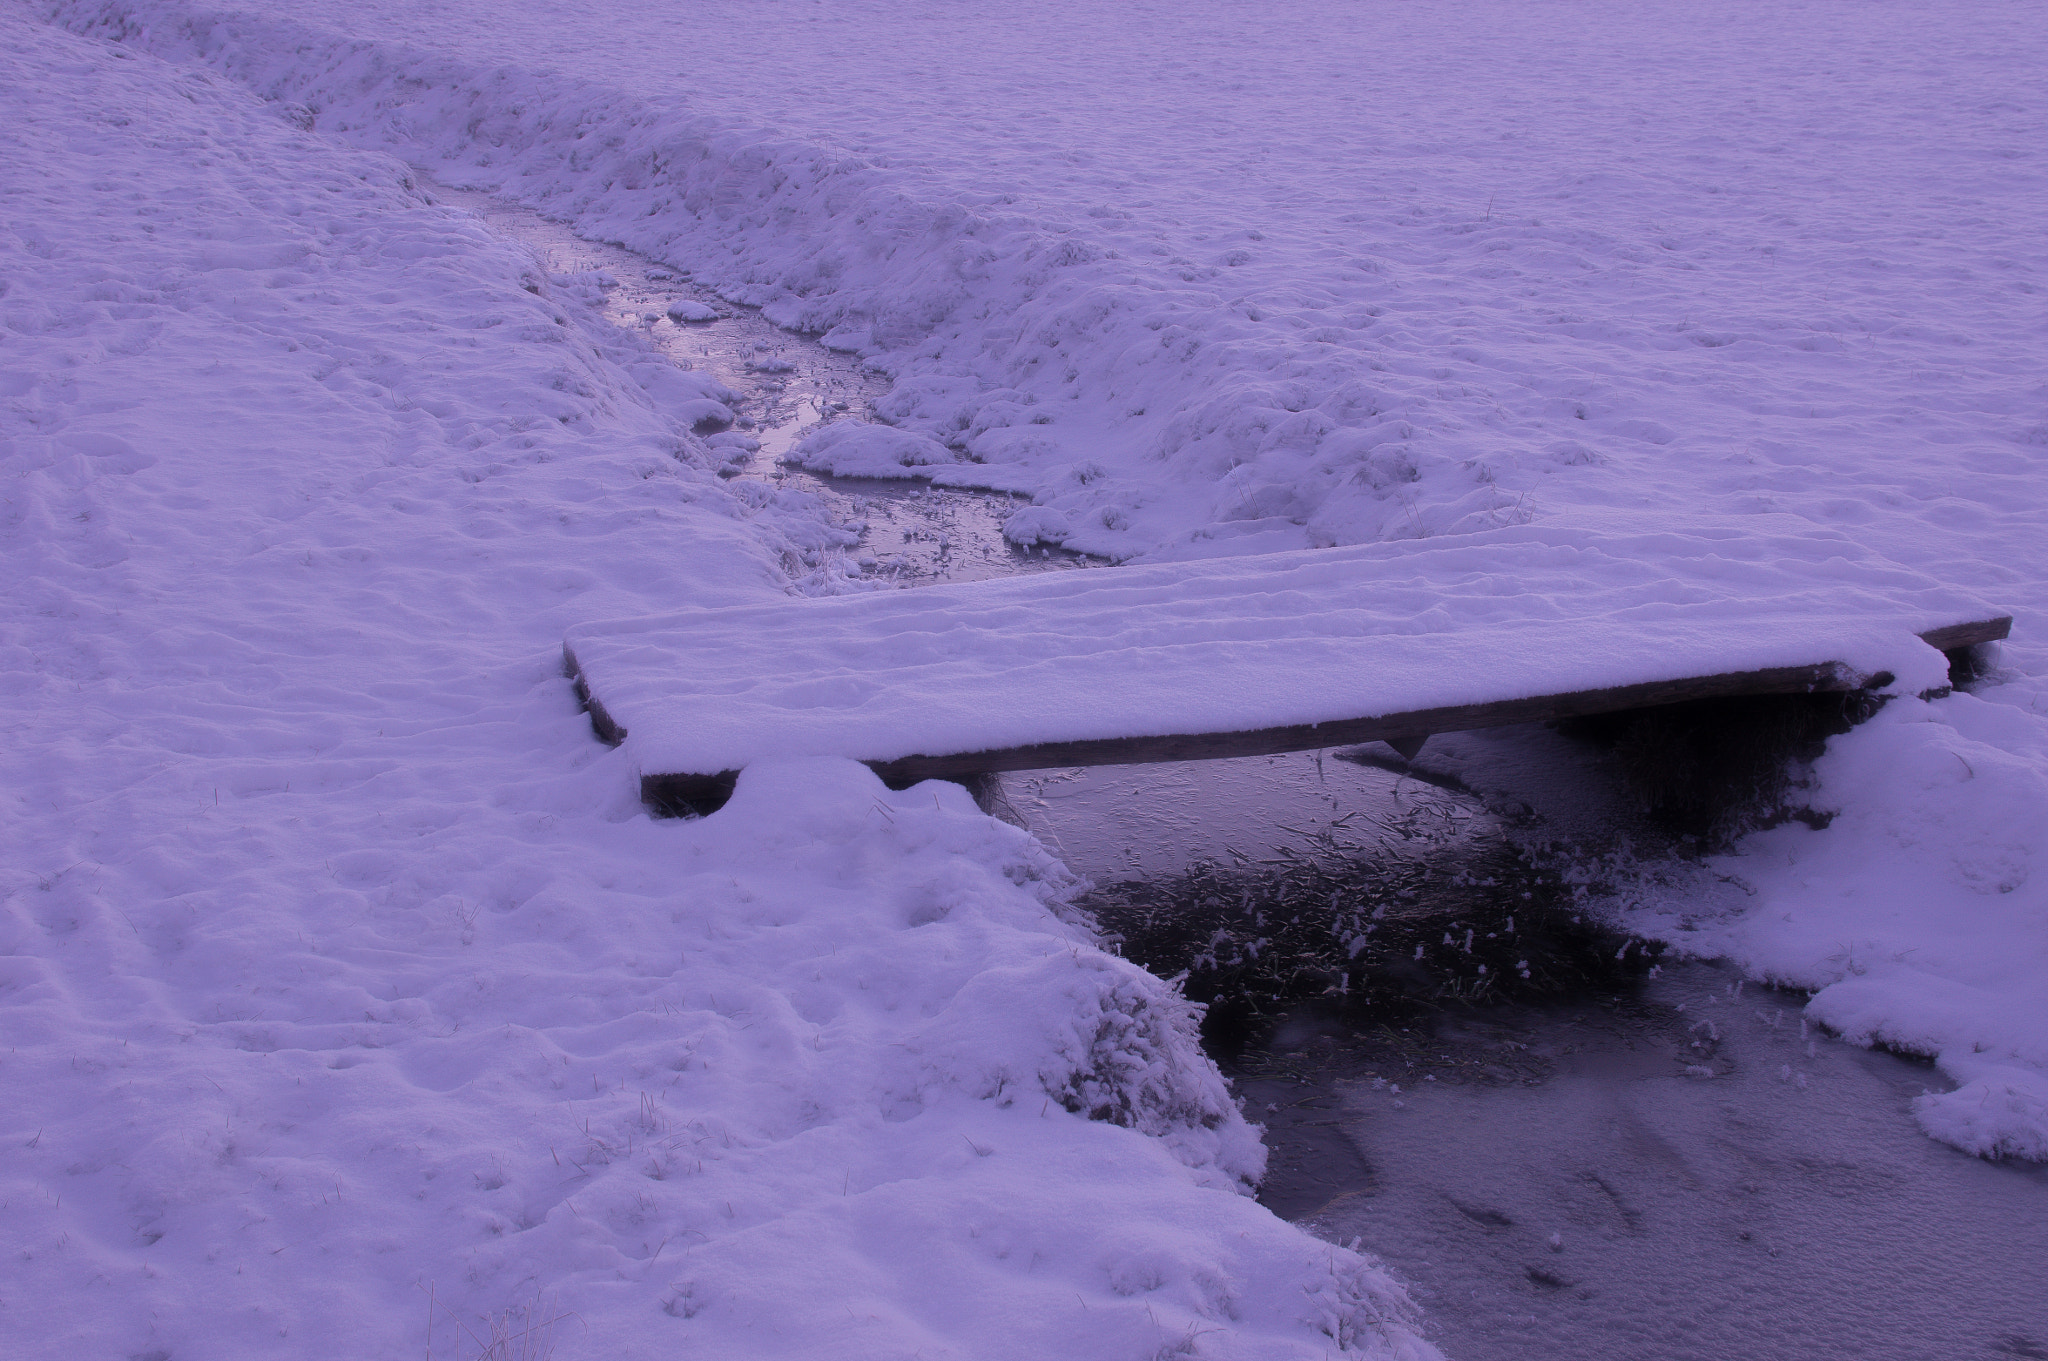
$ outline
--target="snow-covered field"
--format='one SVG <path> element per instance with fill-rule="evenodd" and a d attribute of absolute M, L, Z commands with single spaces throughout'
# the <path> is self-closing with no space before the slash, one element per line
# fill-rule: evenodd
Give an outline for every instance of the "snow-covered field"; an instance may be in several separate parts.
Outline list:
<path fill-rule="evenodd" d="M 2048 66 L 2039 7 L 2014 4 L 1232 4 L 691 3 L 271 0 L 254 16 L 168 0 L 10 4 L 0 11 L 0 505 L 5 877 L 0 883 L 0 1336 L 26 1355 L 385 1356 L 462 1350 L 527 1316 L 550 1320 L 560 1356 L 1428 1356 L 1399 1292 L 1369 1258 L 1307 1238 L 1238 1193 L 1264 1160 L 1166 986 L 1096 949 L 1063 912 L 1070 876 L 1038 846 L 944 787 L 893 794 L 846 762 L 764 764 L 706 821 L 648 821 L 625 757 L 596 746 L 556 663 L 564 630 L 593 620 L 839 589 L 817 505 L 720 478 L 688 423 L 714 394 L 590 312 L 581 287 L 415 190 L 403 162 L 540 206 L 886 369 L 891 436 L 819 441 L 817 459 L 1035 493 L 1013 533 L 1121 558 L 1175 559 L 1539 525 L 1722 532 L 1789 515 L 2016 615 L 2001 667 L 1974 695 L 1894 702 L 1820 761 L 1814 798 L 1834 822 L 1756 835 L 1721 868 L 1753 890 L 1746 913 L 1658 929 L 1816 994 L 1811 1015 L 1849 1035 L 1936 1055 L 1959 1087 L 1920 1104 L 1926 1130 L 1970 1151 L 2048 1159 L 2048 279 L 2044 279 Z"/>
<path fill-rule="evenodd" d="M 743 501 L 697 464 L 712 457 L 658 407 L 660 370 L 604 334 L 523 256 L 407 191 L 402 166 L 312 139 L 224 80 L 6 17 L 6 360 L 5 871 L 0 1330 L 10 1355 L 416 1356 L 434 1307 L 441 1354 L 476 1354 L 465 1336 L 552 1318 L 560 1356 L 1154 1355 L 1194 1338 L 1219 1355 L 1316 1356 L 1342 1341 L 1376 1354 L 1428 1355 L 1401 1324 L 1402 1298 L 1366 1259 L 1302 1235 L 1238 1193 L 1264 1154 L 1191 1038 L 1184 1003 L 1061 919 L 1066 871 L 951 785 L 892 794 L 850 762 L 757 767 L 727 811 L 696 824 L 650 822 L 622 759 L 594 743 L 558 665 L 561 632 L 579 617 L 775 597 L 819 524 L 803 508 Z"/>

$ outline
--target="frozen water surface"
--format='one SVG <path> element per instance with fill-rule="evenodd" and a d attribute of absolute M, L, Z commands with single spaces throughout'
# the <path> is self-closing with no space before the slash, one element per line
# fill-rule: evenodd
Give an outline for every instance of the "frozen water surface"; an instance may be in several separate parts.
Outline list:
<path fill-rule="evenodd" d="M 1305 1022 L 1284 1029 L 1240 1092 L 1269 1127 L 1277 1156 L 1263 1198 L 1337 1242 L 1361 1237 L 1417 1288 L 1447 1354 L 1465 1361 L 1580 1359 L 2029 1357 L 2048 1354 L 2048 1167 L 1982 1161 L 1922 1137 L 1908 1103 L 1941 1079 L 1931 1065 L 1832 1041 L 1798 1017 L 1803 998 L 1743 986 L 1731 970 L 1690 962 L 1665 969 L 1633 996 L 1590 998 L 1566 1005 L 1447 1011 L 1428 1021 L 1362 1035 Z"/>
<path fill-rule="evenodd" d="M 1093 767 L 1018 773 L 1004 776 L 1005 794 L 1033 831 L 1075 871 L 1099 882 L 1178 873 L 1197 860 L 1264 859 L 1286 848 L 1305 849 L 1321 834 L 1335 833 L 1354 845 L 1386 842 L 1377 820 L 1396 810 L 1419 786 L 1401 776 L 1318 753 L 1303 752 L 1238 760 Z M 1481 819 L 1479 810 L 1454 803 L 1455 817 Z"/>
<path fill-rule="evenodd" d="M 2048 1355 L 2048 1167 L 1978 1159 L 1927 1139 L 1913 1121 L 1912 1099 L 1954 1086 L 1930 1064 L 1844 1043 L 1800 1018 L 1805 996 L 1746 985 L 1726 966 L 1677 960 L 1634 988 L 1542 1003 L 1457 1005 L 1371 1020 L 1306 1008 L 1224 1062 L 1249 1115 L 1265 1124 L 1272 1158 L 1260 1200 L 1333 1242 L 1369 1244 L 1417 1293 L 1439 1346 L 1459 1361 L 1674 1361 L 1726 1357 L 1907 1358 Z M 1529 729 L 1461 743 L 1492 742 L 1498 763 L 1555 762 L 1522 803 L 1421 780 L 1375 748 L 1357 750 L 1387 770 L 1328 755 L 1008 776 L 1009 795 L 1042 838 L 1098 881 L 1166 878 L 1205 858 L 1250 872 L 1333 837 L 1371 854 L 1477 853 L 1513 834 L 1633 832 L 1654 858 L 1658 839 L 1558 736 Z M 1666 900 L 1710 916 L 1740 894 L 1698 863 L 1669 860 L 1656 870 Z M 1421 842 L 1391 834 L 1402 809 L 1428 805 L 1441 814 Z M 1513 888 L 1503 886 L 1500 914 L 1517 910 Z"/>

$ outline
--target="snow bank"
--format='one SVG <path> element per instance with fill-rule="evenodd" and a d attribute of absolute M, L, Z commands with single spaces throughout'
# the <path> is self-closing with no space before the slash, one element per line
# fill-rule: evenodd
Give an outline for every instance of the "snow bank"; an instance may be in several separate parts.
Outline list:
<path fill-rule="evenodd" d="M 910 431 L 856 421 L 842 421 L 825 425 L 799 442 L 787 459 L 813 470 L 837 476 L 900 478 L 912 477 L 934 465 L 954 464 L 960 460 L 940 442 Z"/>
<path fill-rule="evenodd" d="M 1975 1153 L 2048 1160 L 2048 883 L 2048 766 L 2039 715 L 1994 689 L 1991 699 L 1959 694 L 1934 704 L 1898 699 L 1856 733 L 1835 741 L 1817 767 L 1814 803 L 1835 816 L 1822 833 L 1794 824 L 1758 835 L 1722 867 L 1755 889 L 1755 908 L 1743 918 L 1708 932 L 1709 948 L 1726 951 L 1758 975 L 1815 992 L 1809 1014 L 1854 1041 L 1932 1057 L 1959 1088 L 1920 1097 L 1914 1110 L 1927 1133 Z M 2016 681 L 2004 689 L 2041 696 L 2040 686 Z"/>
<path fill-rule="evenodd" d="M 624 759 L 595 743 L 558 666 L 558 638 L 575 618 L 780 598 L 831 536 L 802 498 L 742 497 L 660 396 L 662 368 L 521 253 L 411 191 L 403 166 L 310 136 L 219 78 L 0 15 L 0 174 L 15 192 L 0 247 L 0 531 L 11 586 L 0 608 L 0 680 L 9 701 L 0 765 L 1 1247 L 0 1329 L 20 1355 L 367 1357 L 481 1351 L 480 1339 L 551 1319 L 556 1356 L 912 1354 L 984 1357 L 1435 1355 L 1414 1337 L 1402 1294 L 1370 1260 L 1309 1240 L 1238 1193 L 1264 1155 L 1194 1043 L 1185 1002 L 1062 919 L 1070 878 L 1031 841 L 944 785 L 889 793 L 861 767 L 831 760 L 751 769 L 729 808 L 700 823 L 650 821 Z"/>

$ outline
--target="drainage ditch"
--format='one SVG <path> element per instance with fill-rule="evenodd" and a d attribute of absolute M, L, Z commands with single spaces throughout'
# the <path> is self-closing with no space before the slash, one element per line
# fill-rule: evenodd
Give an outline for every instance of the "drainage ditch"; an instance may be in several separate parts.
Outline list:
<path fill-rule="evenodd" d="M 1174 765 L 1032 772 L 1003 778 L 1008 808 L 1096 887 L 1084 901 L 1110 943 L 1207 1004 L 1204 1038 L 1272 1149 L 1263 1203 L 1332 1241 L 1364 1244 L 1414 1286 L 1438 1342 L 1458 1361 L 1755 1358 L 2048 1357 L 2048 1167 L 1986 1164 L 1923 1138 L 1911 1121 L 1911 1099 L 1942 1082 L 1929 1064 L 1836 1043 L 1799 1019 L 1803 998 L 1758 989 L 1718 965 L 1680 957 L 1616 924 L 1646 905 L 1682 921 L 1742 910 L 1741 895 L 1702 853 L 1788 803 L 1785 771 L 1858 716 L 1834 702 L 1753 713 L 1623 715 L 1564 733 L 1530 729 L 1436 738 L 1413 763 L 1380 748 Z M 608 318 L 731 388 L 730 475 L 811 492 L 854 534 L 846 574 L 907 585 L 1081 566 L 1073 555 L 1012 547 L 999 534 L 1012 498 L 895 482 L 821 477 L 779 462 L 804 432 L 825 421 L 872 419 L 880 375 L 695 286 L 687 276 L 487 195 L 433 189 L 534 251 L 552 274 L 584 278 Z"/>

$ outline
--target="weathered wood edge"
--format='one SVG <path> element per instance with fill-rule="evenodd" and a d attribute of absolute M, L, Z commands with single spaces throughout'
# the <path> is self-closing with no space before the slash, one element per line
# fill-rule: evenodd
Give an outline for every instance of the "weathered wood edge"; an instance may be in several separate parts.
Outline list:
<path fill-rule="evenodd" d="M 1234 732 L 1098 739 L 865 762 L 887 783 L 901 786 L 932 778 L 960 780 L 1001 772 L 1079 766 L 1236 758 L 1386 741 L 1405 744 L 1436 733 L 1555 720 L 1702 700 L 1752 695 L 1848 692 L 1890 683 L 1890 676 L 1865 676 L 1836 661 L 1415 711 L 1369 718 Z M 732 792 L 738 771 L 710 773 L 666 772 L 642 775 L 642 798 L 654 808 L 673 811 L 717 805 Z M 1947 653 L 2009 637 L 2012 618 L 2005 616 L 1930 629 L 1919 637 Z M 600 737 L 616 745 L 626 733 L 590 691 L 571 647 L 564 646 L 564 663 Z"/>
<path fill-rule="evenodd" d="M 890 782 L 969 774 L 1103 764 L 1130 764 L 1243 757 L 1410 738 L 1448 732 L 1546 721 L 1728 696 L 1852 691 L 1863 688 L 1869 679 L 1836 662 L 1657 682 L 1563 694 L 1414 711 L 1375 717 L 1235 732 L 1089 740 L 867 763 Z"/>
<path fill-rule="evenodd" d="M 624 739 L 628 731 L 616 722 L 604 705 L 592 692 L 571 646 L 565 643 L 563 649 L 564 674 L 571 679 L 580 702 L 589 715 L 593 729 L 598 737 L 608 745 L 618 746 Z"/>
<path fill-rule="evenodd" d="M 1951 652 L 1964 647 L 2004 640 L 2009 636 L 2013 620 L 2012 616 L 2001 616 L 1992 619 L 1962 623 L 1926 631 L 1917 636 L 1930 645 L 1943 652 Z"/>

